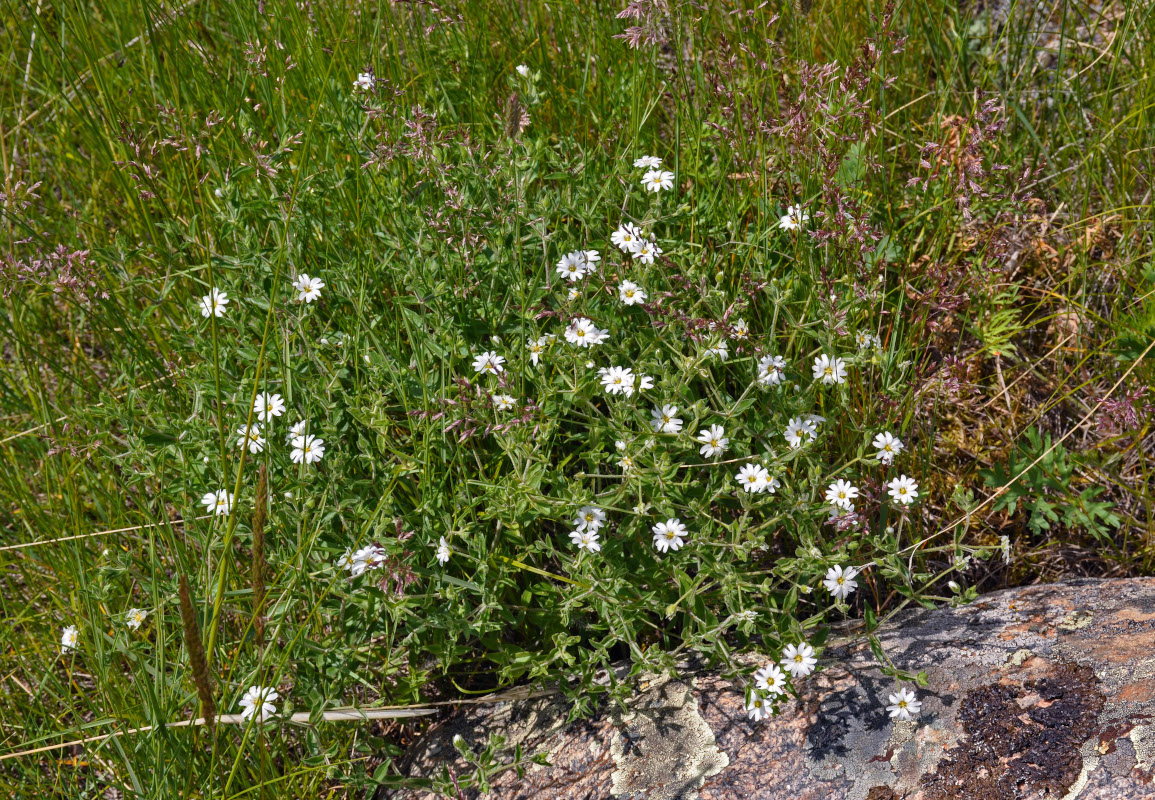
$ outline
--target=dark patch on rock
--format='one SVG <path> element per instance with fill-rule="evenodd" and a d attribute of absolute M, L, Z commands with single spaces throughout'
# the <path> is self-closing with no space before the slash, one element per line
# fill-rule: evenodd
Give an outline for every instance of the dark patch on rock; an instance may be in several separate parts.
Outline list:
<path fill-rule="evenodd" d="M 925 800 L 951 800 L 960 796 L 976 800 L 1013 800 L 1024 797 L 1062 797 L 1078 778 L 1083 765 L 1079 750 L 1106 700 L 1090 667 L 1062 663 L 1047 677 L 1018 684 L 996 684 L 977 688 L 965 694 L 957 716 L 970 740 L 947 754 L 933 773 L 921 779 Z"/>
<path fill-rule="evenodd" d="M 872 787 L 865 800 L 903 800 L 894 790 L 889 787 L 880 785 Z"/>

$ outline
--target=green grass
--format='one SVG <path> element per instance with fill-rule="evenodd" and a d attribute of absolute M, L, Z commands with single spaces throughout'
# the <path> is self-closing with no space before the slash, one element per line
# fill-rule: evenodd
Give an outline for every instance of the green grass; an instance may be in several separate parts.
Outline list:
<path fill-rule="evenodd" d="M 16 797 L 355 797 L 395 772 L 391 761 L 414 728 L 392 723 L 163 728 L 200 713 L 176 586 L 188 577 L 219 711 L 232 714 L 249 685 L 278 686 L 278 713 L 447 701 L 525 683 L 561 680 L 579 714 L 629 686 L 596 687 L 595 671 L 624 658 L 641 671 L 694 651 L 747 682 L 731 655 L 823 640 L 832 621 L 859 619 L 858 636 L 904 606 L 966 602 L 980 592 L 1038 578 L 1149 573 L 1155 560 L 1150 397 L 1136 399 L 1137 424 L 1111 427 L 1104 405 L 1150 385 L 1155 299 L 1150 179 L 1155 161 L 1154 11 L 1143 4 L 1013 6 L 1005 23 L 941 1 L 899 5 L 891 24 L 904 46 L 885 45 L 859 96 L 879 113 L 874 136 L 856 125 L 837 82 L 811 94 L 798 147 L 767 123 L 796 101 L 804 63 L 851 65 L 885 10 L 818 3 L 805 17 L 790 7 L 674 6 L 665 47 L 628 48 L 618 4 L 462 2 L 451 6 L 196 2 L 173 7 L 114 1 L 5 4 L 0 106 L 4 296 L 0 324 L 0 610 L 0 783 Z M 824 248 L 775 226 L 788 205 L 804 201 L 818 229 L 833 191 L 886 239 L 863 250 L 845 237 Z M 989 169 L 964 218 L 953 179 L 969 152 L 949 142 L 950 121 L 972 117 L 989 98 L 1003 103 L 1007 124 L 973 152 Z M 784 484 L 775 495 L 735 493 L 736 462 L 710 468 L 691 435 L 717 422 L 732 440 L 723 460 L 761 457 Z M 822 491 L 837 477 L 874 490 L 857 528 L 827 526 Z M 257 455 L 235 446 L 256 392 L 279 392 L 288 406 Z M 666 252 L 653 266 L 623 258 L 608 236 L 625 219 L 639 221 Z M 658 386 L 631 398 L 608 398 L 586 360 L 652 374 Z M 567 250 L 599 249 L 602 269 L 572 301 L 553 266 Z M 601 553 L 579 553 L 569 542 L 570 519 L 587 503 L 607 510 Z M 706 324 L 742 317 L 759 352 L 731 339 L 726 362 L 709 358 Z M 327 443 L 319 465 L 291 464 L 285 434 L 299 418 Z M 832 564 L 865 567 L 849 605 L 832 605 L 820 579 Z M 355 581 L 335 565 L 345 550 L 374 542 L 389 565 Z M 570 315 L 585 315 L 612 332 L 606 345 L 577 351 L 561 336 Z M 656 154 L 677 177 L 672 192 L 643 194 L 633 159 Z M 259 468 L 269 475 L 263 569 L 254 579 L 254 509 Z M 809 364 L 822 351 L 851 361 L 845 386 L 815 387 Z M 682 551 L 655 554 L 650 525 L 678 516 L 692 534 Z M 816 443 L 792 452 L 780 434 L 792 416 L 826 416 Z M 920 482 L 920 501 L 905 515 L 887 500 L 884 483 L 901 471 Z M 677 404 L 685 429 L 647 444 L 652 404 Z M 875 462 L 870 437 L 888 428 L 909 448 L 889 471 Z M 769 390 L 754 383 L 761 351 L 788 359 L 786 384 Z M 944 143 L 939 179 L 912 188 L 926 142 Z M 640 282 L 660 305 L 650 312 L 614 299 L 621 278 Z M 200 495 L 224 487 L 239 494 L 229 517 L 205 517 Z M 288 284 L 300 272 L 325 281 L 319 302 L 297 304 Z M 486 349 L 506 356 L 505 386 L 470 367 Z M 212 286 L 229 293 L 228 315 L 206 320 L 197 305 Z M 1035 174 L 1031 201 L 1005 196 L 1004 178 Z M 541 367 L 529 365 L 526 340 L 556 334 Z M 506 131 L 513 93 L 531 121 L 517 138 Z M 380 82 L 371 100 L 352 85 L 371 66 Z M 61 628 L 79 627 L 78 649 L 60 654 Z M 514 395 L 519 411 L 493 409 L 486 393 Z M 130 607 L 150 612 L 139 632 L 123 624 Z M 857 351 L 855 333 L 878 334 L 881 348 Z M 639 468 L 623 478 L 618 440 Z M 443 568 L 434 555 L 441 536 L 454 550 Z M 956 393 L 943 384 L 951 370 L 969 377 Z M 919 680 L 888 663 L 897 681 Z"/>

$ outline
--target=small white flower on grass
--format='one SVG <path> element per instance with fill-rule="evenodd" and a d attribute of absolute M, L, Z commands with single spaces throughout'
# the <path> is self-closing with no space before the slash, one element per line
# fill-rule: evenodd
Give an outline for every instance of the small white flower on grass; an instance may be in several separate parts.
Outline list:
<path fill-rule="evenodd" d="M 366 545 L 350 555 L 349 550 L 338 560 L 338 566 L 350 571 L 352 577 L 356 577 L 368 570 L 377 568 L 384 564 L 388 554 L 378 545 Z"/>
<path fill-rule="evenodd" d="M 660 552 L 664 553 L 670 550 L 676 551 L 682 547 L 688 534 L 685 526 L 678 518 L 671 518 L 664 522 L 658 523 L 652 527 L 654 547 Z"/>
<path fill-rule="evenodd" d="M 527 343 L 527 348 L 531 353 L 530 357 L 534 366 L 538 365 L 549 343 L 549 337 L 543 336 Z"/>
<path fill-rule="evenodd" d="M 661 167 L 661 158 L 649 155 L 638 157 L 633 163 L 634 168 L 644 168 L 648 170 L 659 170 Z"/>
<path fill-rule="evenodd" d="M 651 428 L 656 432 L 674 434 L 680 433 L 682 426 L 682 420 L 676 416 L 678 408 L 672 405 L 666 405 L 662 406 L 655 406 L 652 411 L 652 418 L 650 422 Z"/>
<path fill-rule="evenodd" d="M 779 487 L 780 488 L 781 484 L 777 478 L 773 477 L 767 472 L 762 476 L 763 486 L 763 490 L 773 495 Z"/>
<path fill-rule="evenodd" d="M 207 318 L 211 316 L 224 317 L 229 300 L 226 293 L 214 287 L 207 296 L 201 297 L 201 310 L 202 316 Z"/>
<path fill-rule="evenodd" d="M 354 83 L 354 89 L 361 91 L 368 92 L 373 90 L 375 85 L 375 80 L 372 73 L 364 72 L 359 74 Z"/>
<path fill-rule="evenodd" d="M 579 317 L 572 321 L 565 331 L 565 339 L 571 343 L 581 347 L 589 347 L 603 342 L 608 336 L 608 331 L 597 328 L 591 320 L 583 317 Z"/>
<path fill-rule="evenodd" d="M 278 699 L 279 695 L 273 687 L 250 686 L 240 701 L 242 709 L 241 716 L 243 720 L 252 719 L 259 723 L 276 713 L 276 709 L 272 701 Z"/>
<path fill-rule="evenodd" d="M 284 401 L 281 395 L 277 394 L 258 393 L 255 398 L 253 410 L 259 421 L 263 423 L 271 422 L 274 418 L 282 415 L 286 408 Z"/>
<path fill-rule="evenodd" d="M 740 318 L 732 325 L 731 337 L 735 339 L 746 339 L 749 335 L 749 329 L 748 324 L 745 320 Z"/>
<path fill-rule="evenodd" d="M 319 298 L 321 293 L 320 290 L 326 286 L 319 278 L 311 278 L 308 274 L 302 273 L 292 284 L 293 289 L 298 292 L 298 301 L 310 303 Z"/>
<path fill-rule="evenodd" d="M 572 288 L 568 290 L 567 297 L 569 301 L 576 300 L 580 295 L 580 291 L 576 288 Z"/>
<path fill-rule="evenodd" d="M 290 455 L 293 463 L 311 464 L 320 461 L 325 452 L 324 440 L 311 435 L 302 435 L 294 438 L 291 444 L 293 449 Z"/>
<path fill-rule="evenodd" d="M 841 358 L 823 354 L 815 358 L 812 370 L 814 380 L 820 380 L 825 385 L 845 383 L 846 371 L 845 361 Z"/>
<path fill-rule="evenodd" d="M 624 223 L 619 226 L 615 232 L 611 234 L 611 242 L 623 252 L 632 253 L 642 238 L 641 230 L 632 223 Z"/>
<path fill-rule="evenodd" d="M 646 190 L 654 193 L 658 193 L 664 190 L 672 189 L 673 185 L 674 175 L 672 172 L 654 169 L 645 173 L 642 180 L 642 184 Z"/>
<path fill-rule="evenodd" d="M 742 489 L 749 493 L 761 493 L 765 491 L 767 487 L 768 471 L 760 465 L 751 463 L 743 466 L 735 477 Z"/>
<path fill-rule="evenodd" d="M 844 600 L 858 587 L 854 577 L 858 575 L 858 570 L 853 567 L 842 568 L 836 565 L 828 570 L 823 581 L 824 586 L 837 600 Z"/>
<path fill-rule="evenodd" d="M 643 288 L 632 282 L 627 280 L 622 282 L 619 288 L 619 295 L 621 302 L 627 305 L 632 305 L 645 302 L 647 298 L 647 294 Z"/>
<path fill-rule="evenodd" d="M 586 550 L 590 552 L 599 552 L 601 548 L 599 540 L 599 535 L 595 530 L 578 530 L 572 531 L 569 535 L 573 544 L 580 550 Z"/>
<path fill-rule="evenodd" d="M 707 349 L 704 353 L 708 356 L 716 357 L 723 361 L 727 360 L 729 354 L 728 351 L 728 344 L 724 339 L 712 347 Z"/>
<path fill-rule="evenodd" d="M 704 457 L 712 458 L 723 454 L 728 447 L 729 441 L 725 436 L 725 429 L 719 425 L 713 425 L 709 428 L 700 430 L 696 439 L 702 443 L 699 453 Z"/>
<path fill-rule="evenodd" d="M 887 465 L 891 464 L 896 456 L 904 449 L 904 445 L 902 441 L 889 432 L 884 432 L 875 436 L 872 444 L 878 451 L 876 455 L 880 462 Z"/>
<path fill-rule="evenodd" d="M 860 331 L 856 336 L 856 343 L 860 351 L 867 350 L 872 348 L 881 349 L 881 340 L 877 335 L 864 331 Z"/>
<path fill-rule="evenodd" d="M 351 548 L 347 548 L 344 552 L 337 560 L 336 565 L 338 569 L 345 569 L 351 571 L 354 569 L 355 562 Z"/>
<path fill-rule="evenodd" d="M 287 435 L 286 443 L 291 443 L 293 439 L 304 435 L 307 424 L 307 420 L 300 420 L 291 426 Z"/>
<path fill-rule="evenodd" d="M 757 688 L 772 695 L 779 695 L 785 692 L 786 679 L 782 670 L 776 665 L 772 663 L 764 666 L 754 673 L 755 684 Z"/>
<path fill-rule="evenodd" d="M 529 67 L 524 64 L 519 64 L 515 69 L 518 74 L 523 77 L 528 77 L 530 73 Z"/>
<path fill-rule="evenodd" d="M 779 228 L 789 230 L 799 230 L 809 219 L 809 215 L 803 209 L 801 205 L 790 205 L 787 209 L 787 213 L 780 218 L 778 225 Z"/>
<path fill-rule="evenodd" d="M 147 616 L 147 611 L 137 608 L 131 608 L 126 614 L 125 620 L 127 627 L 133 630 L 139 629 L 144 622 Z"/>
<path fill-rule="evenodd" d="M 583 506 L 579 511 L 572 523 L 577 530 L 597 532 L 604 523 L 606 519 L 606 514 L 602 509 L 592 506 Z"/>
<path fill-rule="evenodd" d="M 903 721 L 908 721 L 921 712 L 921 703 L 914 692 L 904 687 L 896 693 L 889 695 L 889 704 L 887 710 L 891 718 Z"/>
<path fill-rule="evenodd" d="M 206 508 L 207 512 L 222 516 L 229 515 L 234 495 L 223 489 L 218 492 L 209 492 L 203 495 L 201 502 Z"/>
<path fill-rule="evenodd" d="M 802 445 L 804 440 L 811 442 L 815 441 L 817 430 L 816 425 L 808 419 L 796 418 L 790 419 L 784 432 L 784 436 L 789 444 L 792 448 L 797 448 Z"/>
<path fill-rule="evenodd" d="M 910 505 L 918 496 L 918 484 L 911 478 L 904 474 L 888 483 L 888 494 L 896 501 L 904 505 Z"/>
<path fill-rule="evenodd" d="M 63 628 L 61 640 L 61 652 L 66 653 L 76 649 L 78 638 L 78 629 L 73 624 Z"/>
<path fill-rule="evenodd" d="M 808 644 L 804 642 L 796 646 L 792 644 L 785 646 L 780 662 L 794 679 L 804 677 L 812 673 L 817 662 L 814 656 L 814 649 Z"/>
<path fill-rule="evenodd" d="M 517 400 L 509 394 L 496 394 L 492 396 L 495 407 L 498 411 L 505 411 L 513 409 L 517 406 Z"/>
<path fill-rule="evenodd" d="M 254 424 L 250 429 L 243 426 L 237 429 L 238 437 L 237 446 L 243 449 L 246 446 L 251 454 L 256 454 L 262 451 L 266 442 L 265 438 L 261 434 L 261 428 L 259 424 Z"/>
<path fill-rule="evenodd" d="M 587 262 L 584 251 L 574 251 L 565 254 L 557 264 L 556 271 L 563 277 L 572 282 L 584 277 L 587 271 Z"/>
<path fill-rule="evenodd" d="M 782 383 L 784 376 L 784 370 L 786 363 L 783 357 L 775 355 L 768 355 L 759 360 L 757 382 L 763 385 L 776 386 Z"/>
<path fill-rule="evenodd" d="M 663 251 L 656 243 L 651 241 L 641 240 L 633 250 L 633 256 L 644 264 L 652 264 L 657 256 L 662 255 Z"/>
<path fill-rule="evenodd" d="M 449 561 L 451 554 L 450 546 L 443 535 L 440 539 L 439 545 L 436 552 L 436 556 L 439 564 L 444 565 Z"/>
<path fill-rule="evenodd" d="M 628 473 L 635 469 L 635 462 L 630 456 L 624 455 L 616 464 L 622 469 L 623 473 Z"/>
<path fill-rule="evenodd" d="M 504 371 L 503 365 L 505 361 L 504 357 L 492 351 L 486 351 L 475 357 L 472 364 L 474 370 L 479 373 L 483 372 L 496 375 Z"/>
<path fill-rule="evenodd" d="M 603 386 L 607 392 L 613 395 L 624 394 L 628 396 L 633 394 L 635 378 L 631 369 L 623 367 L 614 366 L 609 368 L 603 368 L 599 372 Z"/>
<path fill-rule="evenodd" d="M 760 722 L 768 718 L 771 714 L 771 708 L 767 700 L 757 693 L 754 693 L 746 705 L 746 711 L 749 719 L 756 722 Z"/>
<path fill-rule="evenodd" d="M 650 376 L 638 373 L 637 376 L 637 382 L 636 387 L 637 391 L 652 389 L 654 385 L 654 379 Z"/>
<path fill-rule="evenodd" d="M 839 479 L 829 485 L 825 495 L 826 501 L 835 506 L 849 510 L 853 510 L 853 501 L 859 494 L 859 490 L 846 480 Z"/>

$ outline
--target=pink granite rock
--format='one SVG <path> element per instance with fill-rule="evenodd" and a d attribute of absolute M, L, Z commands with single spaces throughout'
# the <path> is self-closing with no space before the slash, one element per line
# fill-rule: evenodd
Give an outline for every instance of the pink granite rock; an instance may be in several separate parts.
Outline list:
<path fill-rule="evenodd" d="M 472 769 L 452 745 L 459 734 L 476 753 L 495 732 L 508 738 L 499 760 L 510 763 L 515 745 L 527 756 L 544 752 L 550 765 L 505 770 L 493 777 L 488 797 L 514 800 L 635 798 L 649 800 L 909 800 L 1057 798 L 1107 800 L 1155 799 L 1155 579 L 1076 582 L 1016 589 L 985 596 L 966 608 L 914 612 L 878 631 L 887 653 L 903 670 L 928 672 L 930 687 L 919 692 L 923 711 L 914 721 L 894 723 L 884 709 L 895 684 L 877 669 L 869 649 L 862 645 L 827 650 L 821 657 L 822 671 L 798 682 L 800 697 L 785 705 L 781 716 L 758 724 L 745 719 L 742 685 L 707 671 L 641 681 L 627 711 L 608 708 L 591 719 L 565 725 L 568 706 L 555 696 L 465 708 L 436 725 L 406 754 L 405 767 L 414 778 L 470 774 Z M 380 788 L 377 800 L 427 800 L 433 792 Z M 463 798 L 481 797 L 477 790 L 463 789 Z"/>

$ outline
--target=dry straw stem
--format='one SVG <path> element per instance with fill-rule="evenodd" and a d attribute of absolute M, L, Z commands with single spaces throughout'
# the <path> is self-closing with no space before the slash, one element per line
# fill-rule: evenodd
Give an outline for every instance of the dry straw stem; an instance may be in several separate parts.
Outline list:
<path fill-rule="evenodd" d="M 482 705 L 549 696 L 557 693 L 554 689 L 532 690 L 525 686 L 497 695 L 490 695 L 483 698 L 440 701 L 418 706 L 395 706 L 363 709 L 350 707 L 327 710 L 315 716 L 309 712 L 298 712 L 286 717 L 276 717 L 277 721 L 306 725 L 316 722 L 352 722 L 385 719 L 407 719 L 433 715 L 441 706 Z M 0 761 L 106 740 L 121 736 L 148 732 L 161 727 L 171 729 L 203 726 L 208 722 L 203 716 L 193 719 L 176 721 L 160 726 L 146 726 L 113 732 L 0 755 Z M 240 714 L 224 714 L 216 717 L 213 723 L 227 725 L 248 723 Z"/>
<path fill-rule="evenodd" d="M 0 552 L 27 548 L 31 547 L 113 534 L 142 530 L 170 525 L 182 524 L 190 520 L 180 519 L 175 519 L 166 522 L 154 523 L 82 534 L 46 540 L 39 540 L 0 547 Z M 210 519 L 213 515 L 210 514 L 192 518 L 192 521 Z"/>

